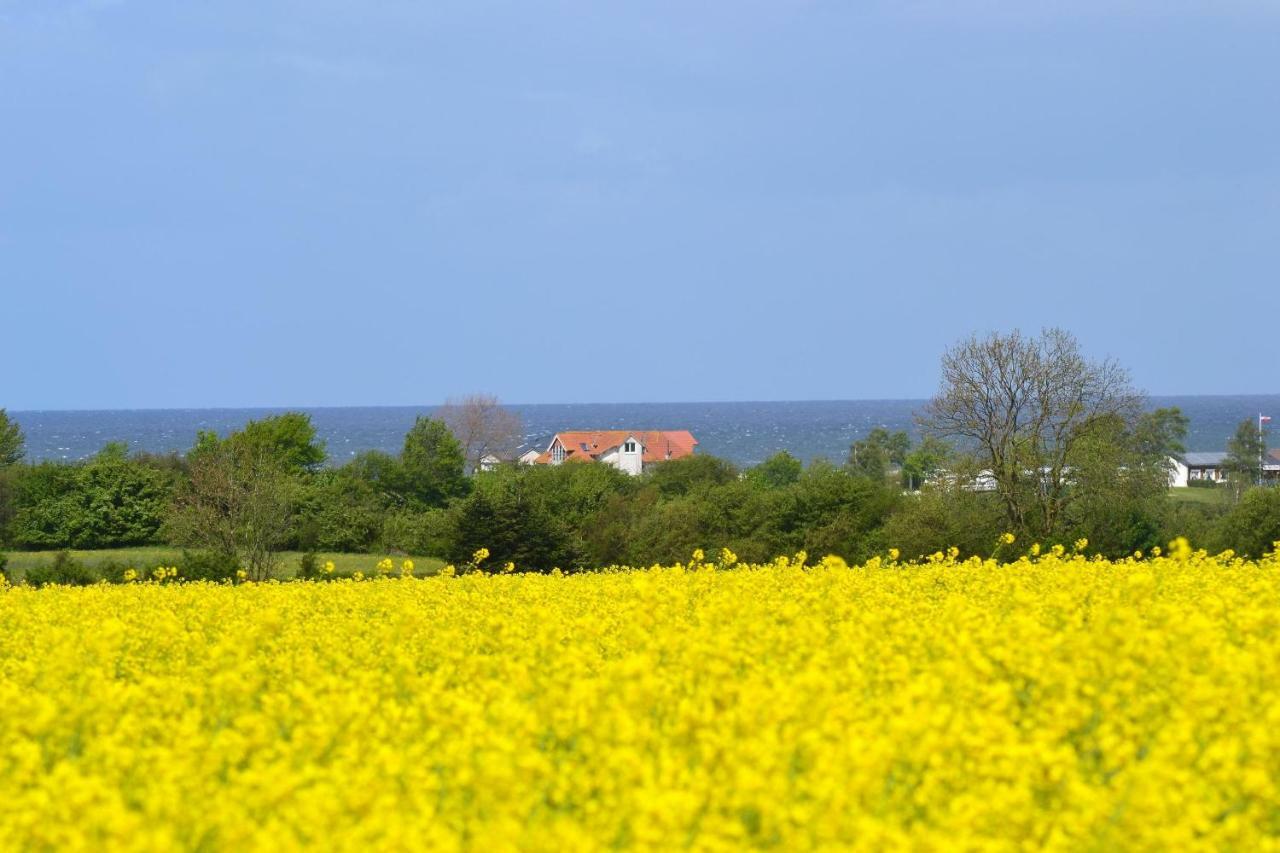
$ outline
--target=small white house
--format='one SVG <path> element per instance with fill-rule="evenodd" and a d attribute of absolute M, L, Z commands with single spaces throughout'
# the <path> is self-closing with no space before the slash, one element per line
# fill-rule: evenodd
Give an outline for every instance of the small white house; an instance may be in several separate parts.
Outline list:
<path fill-rule="evenodd" d="M 1181 460 L 1187 471 L 1187 483 L 1204 480 L 1218 483 L 1223 482 L 1228 478 L 1225 466 L 1228 456 L 1227 452 L 1187 452 Z"/>

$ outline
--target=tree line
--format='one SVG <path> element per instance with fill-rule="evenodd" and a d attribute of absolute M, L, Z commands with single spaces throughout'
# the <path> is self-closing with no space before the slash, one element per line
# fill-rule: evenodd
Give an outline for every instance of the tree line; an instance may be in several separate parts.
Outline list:
<path fill-rule="evenodd" d="M 480 547 L 490 550 L 489 565 L 564 571 L 682 561 L 695 549 L 729 548 L 745 560 L 762 561 L 799 550 L 860 561 L 893 547 L 909 558 L 957 546 L 966 554 L 990 555 L 1004 532 L 1044 546 L 1087 538 L 1092 551 L 1116 558 L 1186 535 L 1204 546 L 1258 557 L 1280 537 L 1280 490 L 1253 488 L 1266 435 L 1238 433 L 1231 445 L 1236 500 L 1217 504 L 1169 499 L 1169 458 L 1182 452 L 1188 421 L 1176 408 L 1147 411 L 1119 365 L 1085 359 L 1072 336 L 1050 329 L 1036 338 L 1013 334 L 969 338 L 946 351 L 939 392 L 920 415 L 921 440 L 879 428 L 853 443 L 843 465 L 817 460 L 806 465 L 785 451 L 746 469 L 703 454 L 656 464 L 638 478 L 602 464 L 500 465 L 493 471 L 478 471 L 488 454 L 509 454 L 519 434 L 518 420 L 491 398 L 473 398 L 434 417 L 418 417 L 396 455 L 372 450 L 332 467 L 307 414 L 289 413 L 254 421 L 227 437 L 202 432 L 186 454 L 130 454 L 118 443 L 79 463 L 23 462 L 21 430 L 0 410 L 0 543 L 16 549 L 109 548 L 166 543 L 225 557 L 260 578 L 276 573 L 281 551 L 403 552 L 463 563 Z"/>

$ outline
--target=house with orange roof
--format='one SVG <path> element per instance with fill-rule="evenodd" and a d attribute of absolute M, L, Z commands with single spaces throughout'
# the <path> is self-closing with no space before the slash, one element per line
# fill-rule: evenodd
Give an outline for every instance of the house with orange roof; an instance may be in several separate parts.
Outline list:
<path fill-rule="evenodd" d="M 628 474 L 640 475 L 648 465 L 692 455 L 698 442 L 688 430 L 577 430 L 557 433 L 552 439 L 546 450 L 531 460 L 536 464 L 562 464 L 568 462 L 598 462 L 610 465 Z"/>

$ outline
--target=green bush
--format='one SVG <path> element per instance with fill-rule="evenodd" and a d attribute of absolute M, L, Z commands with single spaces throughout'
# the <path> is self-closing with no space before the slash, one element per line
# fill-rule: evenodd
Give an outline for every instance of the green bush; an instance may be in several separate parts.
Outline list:
<path fill-rule="evenodd" d="M 97 562 L 94 567 L 99 578 L 109 583 L 116 584 L 125 583 L 125 573 L 132 567 L 140 579 L 146 572 L 132 564 L 112 559 L 108 559 Z"/>
<path fill-rule="evenodd" d="M 215 581 L 234 580 L 240 567 L 239 561 L 235 555 L 221 553 L 213 551 L 184 551 L 178 567 L 178 578 L 190 581 Z"/>
<path fill-rule="evenodd" d="M 87 586 L 98 581 L 99 577 L 91 568 L 76 560 L 66 551 L 57 553 L 50 564 L 34 566 L 27 570 L 25 578 L 27 584 L 40 587 L 50 585 Z"/>
<path fill-rule="evenodd" d="M 319 563 L 316 553 L 308 552 L 301 555 L 299 563 L 299 568 L 296 574 L 296 579 L 307 580 L 318 579 L 321 575 Z"/>
<path fill-rule="evenodd" d="M 0 580 L 7 583 L 9 580 L 9 576 L 7 570 L 8 557 L 2 552 L 0 552 Z"/>
<path fill-rule="evenodd" d="M 1220 521 L 1210 543 L 1215 551 L 1231 549 L 1243 556 L 1256 559 L 1273 549 L 1275 542 L 1280 541 L 1280 488 L 1266 487 L 1256 487 L 1246 492 L 1243 497 Z"/>
<path fill-rule="evenodd" d="M 1217 481 L 1208 479 L 1192 479 L 1187 482 L 1188 487 L 1193 488 L 1213 488 L 1218 485 Z"/>

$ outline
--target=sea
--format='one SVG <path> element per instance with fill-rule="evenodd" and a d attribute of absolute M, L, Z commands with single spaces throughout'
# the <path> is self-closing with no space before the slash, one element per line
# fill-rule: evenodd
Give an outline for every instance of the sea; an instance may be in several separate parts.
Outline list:
<path fill-rule="evenodd" d="M 742 466 L 754 465 L 783 449 L 806 461 L 820 458 L 843 462 L 851 443 L 878 426 L 919 436 L 915 416 L 925 406 L 925 400 L 854 400 L 840 401 L 553 404 L 512 405 L 523 419 L 525 447 L 545 448 L 556 431 L 575 429 L 687 429 L 696 436 L 699 452 L 724 457 Z M 284 408 L 10 411 L 25 432 L 27 459 L 73 461 L 93 455 L 108 442 L 123 442 L 133 450 L 156 453 L 183 452 L 191 447 L 198 431 L 212 430 L 224 435 L 251 421 L 289 410 L 308 412 L 335 465 L 369 449 L 397 452 L 416 416 L 433 414 L 433 407 L 356 407 Z M 1280 424 L 1280 394 L 1263 395 L 1151 397 L 1149 407 L 1178 406 L 1191 420 L 1186 446 L 1193 451 L 1223 450 L 1241 420 L 1274 414 Z"/>

